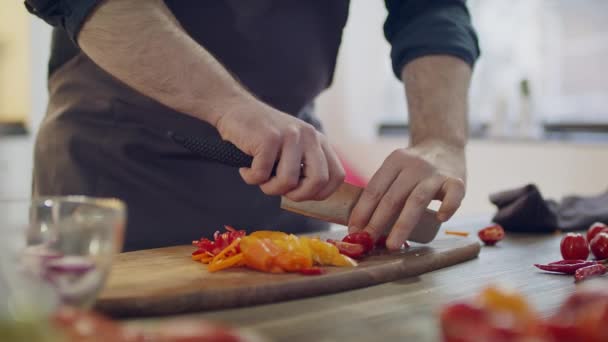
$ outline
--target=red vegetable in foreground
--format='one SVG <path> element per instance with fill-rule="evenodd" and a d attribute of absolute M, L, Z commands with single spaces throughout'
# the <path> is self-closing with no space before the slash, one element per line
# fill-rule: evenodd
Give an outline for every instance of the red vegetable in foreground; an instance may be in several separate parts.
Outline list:
<path fill-rule="evenodd" d="M 565 260 L 580 259 L 584 260 L 588 258 L 589 254 L 589 247 L 587 242 L 585 238 L 582 234 L 576 233 L 567 233 L 562 239 L 560 245 L 560 249 L 562 256 Z"/>
<path fill-rule="evenodd" d="M 202 320 L 182 318 L 178 319 L 171 319 L 149 326 L 130 326 L 95 312 L 65 307 L 55 312 L 51 317 L 49 322 L 53 329 L 62 335 L 60 341 L 67 342 L 185 342 L 202 342 L 206 341 L 223 342 L 239 342 L 252 341 L 253 339 L 242 336 L 236 329 L 216 323 Z"/>
<path fill-rule="evenodd" d="M 564 301 L 555 314 L 545 319 L 533 310 L 526 299 L 520 294 L 493 288 L 486 289 L 473 300 L 465 302 L 459 302 L 444 306 L 440 316 L 441 329 L 444 342 L 479 342 L 483 341 L 520 342 L 526 341 L 543 342 L 567 342 L 571 341 L 602 342 L 608 341 L 608 330 L 605 323 L 608 318 L 608 288 L 601 285 L 596 288 L 582 287 Z"/>
<path fill-rule="evenodd" d="M 485 244 L 490 246 L 495 244 L 499 241 L 503 239 L 505 235 L 504 229 L 500 225 L 496 224 L 482 229 L 478 232 L 478 236 Z"/>
<path fill-rule="evenodd" d="M 443 341 L 450 342 L 491 342 L 498 341 L 504 342 L 527 341 L 545 341 L 534 339 L 540 337 L 536 328 L 539 324 L 539 318 L 523 297 L 518 293 L 507 291 L 494 287 L 487 287 L 473 301 L 456 303 L 446 306 L 442 311 L 440 318 Z"/>

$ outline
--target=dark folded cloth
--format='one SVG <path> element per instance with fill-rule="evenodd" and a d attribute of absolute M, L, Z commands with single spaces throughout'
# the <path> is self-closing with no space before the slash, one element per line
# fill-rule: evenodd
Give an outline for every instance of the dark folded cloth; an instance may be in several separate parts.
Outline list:
<path fill-rule="evenodd" d="M 594 222 L 601 222 L 608 223 L 608 191 L 600 195 L 584 197 L 580 196 L 568 196 L 562 199 L 559 203 L 552 200 L 545 200 L 535 185 L 530 184 L 520 188 L 501 192 L 490 195 L 490 201 L 499 208 L 492 221 L 503 226 L 507 231 L 520 232 L 553 232 L 557 230 L 566 231 L 585 230 Z"/>

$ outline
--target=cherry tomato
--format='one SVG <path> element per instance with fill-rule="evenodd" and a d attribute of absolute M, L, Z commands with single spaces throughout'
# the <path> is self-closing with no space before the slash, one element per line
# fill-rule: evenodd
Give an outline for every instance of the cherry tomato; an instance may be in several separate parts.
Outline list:
<path fill-rule="evenodd" d="M 594 237 L 590 244 L 590 248 L 594 256 L 599 260 L 608 259 L 608 232 L 601 232 Z"/>
<path fill-rule="evenodd" d="M 589 255 L 589 246 L 585 238 L 582 234 L 576 233 L 568 233 L 562 239 L 560 246 L 560 248 L 563 259 L 570 260 L 577 259 L 586 260 Z"/>
<path fill-rule="evenodd" d="M 600 233 L 601 232 L 608 232 L 608 227 L 605 223 L 597 222 L 592 224 L 589 228 L 587 232 L 587 241 L 590 243 L 596 235 Z"/>
<path fill-rule="evenodd" d="M 482 229 L 478 232 L 478 236 L 485 244 L 490 246 L 495 245 L 499 241 L 503 239 L 505 235 L 504 229 L 500 225 L 496 224 Z"/>
<path fill-rule="evenodd" d="M 359 258 L 364 254 L 365 250 L 363 245 L 328 239 L 327 242 L 328 242 L 336 246 L 341 254 L 345 255 L 351 258 Z"/>
<path fill-rule="evenodd" d="M 364 253 L 371 251 L 374 247 L 374 242 L 372 238 L 369 233 L 364 231 L 352 233 L 344 237 L 342 241 L 349 243 L 362 245 L 364 248 Z"/>

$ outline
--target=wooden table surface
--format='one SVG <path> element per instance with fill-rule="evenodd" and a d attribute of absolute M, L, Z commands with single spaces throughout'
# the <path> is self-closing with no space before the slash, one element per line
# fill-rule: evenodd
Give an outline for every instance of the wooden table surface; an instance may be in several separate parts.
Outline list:
<path fill-rule="evenodd" d="M 488 284 L 498 284 L 514 287 L 525 294 L 533 305 L 544 315 L 550 314 L 576 287 L 572 277 L 543 273 L 533 267 L 532 263 L 543 263 L 561 259 L 559 249 L 560 235 L 519 235 L 509 234 L 507 238 L 496 246 L 482 248 L 479 258 L 468 262 L 422 275 L 376 286 L 330 295 L 246 308 L 191 314 L 186 316 L 226 322 L 242 327 L 253 329 L 272 340 L 293 342 L 304 341 L 403 341 L 438 341 L 437 323 L 435 319 L 437 310 L 442 304 L 471 297 Z M 476 230 L 487 223 L 487 219 L 476 218 L 446 224 L 444 228 L 471 231 L 470 238 L 476 238 Z M 135 324 L 146 321 L 151 323 L 162 318 L 139 319 Z"/>

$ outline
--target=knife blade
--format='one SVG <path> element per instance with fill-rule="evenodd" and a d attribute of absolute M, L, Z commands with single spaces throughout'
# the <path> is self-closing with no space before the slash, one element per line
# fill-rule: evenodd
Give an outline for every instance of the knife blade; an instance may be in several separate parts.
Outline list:
<path fill-rule="evenodd" d="M 364 189 L 347 183 L 342 183 L 334 193 L 324 200 L 296 202 L 282 196 L 280 207 L 285 210 L 302 215 L 346 226 L 353 208 Z M 250 167 L 252 162 L 253 158 L 243 152 L 231 143 L 215 136 L 195 137 L 171 132 L 166 133 L 170 139 L 184 148 L 206 160 L 221 163 L 228 166 L 237 167 Z M 441 221 L 437 220 L 437 213 L 427 208 L 423 213 L 419 222 L 408 238 L 409 242 L 428 243 L 434 239 L 441 225 Z M 276 174 L 277 162 L 271 173 Z"/>

